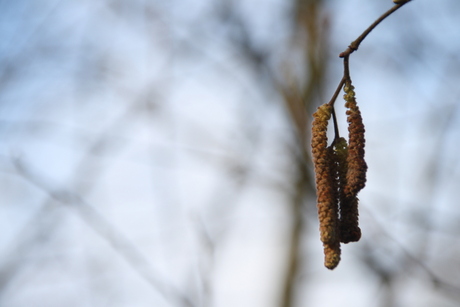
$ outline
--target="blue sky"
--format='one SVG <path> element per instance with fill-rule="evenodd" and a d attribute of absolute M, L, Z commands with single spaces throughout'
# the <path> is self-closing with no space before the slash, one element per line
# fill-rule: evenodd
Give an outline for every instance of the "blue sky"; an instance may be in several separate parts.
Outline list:
<path fill-rule="evenodd" d="M 286 208 L 291 196 L 295 162 L 292 153 L 296 141 L 279 93 L 258 76 L 230 39 L 239 30 L 219 23 L 218 1 L 44 1 L 32 3 L 21 1 L 1 3 L 0 81 L 1 194 L 0 227 L 2 231 L 0 271 L 4 277 L 0 306 L 33 306 L 38 300 L 46 306 L 180 306 L 178 292 L 194 300 L 198 306 L 277 306 L 285 262 L 291 216 Z M 380 25 L 351 57 L 351 72 L 367 132 L 366 155 L 369 167 L 367 187 L 360 193 L 362 242 L 344 246 L 342 262 L 334 272 L 324 269 L 315 213 L 313 196 L 305 202 L 304 266 L 299 274 L 299 301 L 301 306 L 372 306 L 389 292 L 365 262 L 369 259 L 394 278 L 394 300 L 404 306 L 457 306 L 455 296 L 434 288 L 427 270 L 447 283 L 457 284 L 459 252 L 457 194 L 460 170 L 457 160 L 459 132 L 458 49 L 460 43 L 457 18 L 460 5 L 456 0 L 437 2 L 414 0 Z M 342 61 L 336 56 L 390 5 L 392 1 L 328 1 L 324 8 L 331 26 L 330 57 L 323 99 L 329 100 L 342 75 Z M 273 68 L 288 49 L 289 7 L 284 1 L 234 2 L 257 48 L 268 50 Z M 341 132 L 346 133 L 345 118 L 341 115 Z"/>

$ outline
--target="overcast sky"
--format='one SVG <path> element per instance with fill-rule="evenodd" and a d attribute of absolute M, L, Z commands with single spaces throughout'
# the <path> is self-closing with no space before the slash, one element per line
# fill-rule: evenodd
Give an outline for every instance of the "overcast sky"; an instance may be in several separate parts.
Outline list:
<path fill-rule="evenodd" d="M 286 205 L 291 198 L 295 137 L 279 91 L 269 86 L 271 78 L 262 79 L 234 45 L 242 32 L 222 22 L 224 13 L 220 1 L 43 1 L 0 1 L 0 180 L 2 184 L 0 208 L 0 306 L 188 306 L 239 306 L 279 306 L 281 280 L 285 271 L 290 218 Z M 332 272 L 324 268 L 315 212 L 314 195 L 305 200 L 306 223 L 304 243 L 304 263 L 298 279 L 298 306 L 458 306 L 459 297 L 444 289 L 460 284 L 457 192 L 460 187 L 459 138 L 460 1 L 434 1 L 413 0 L 374 30 L 351 58 L 351 73 L 366 127 L 366 157 L 369 167 L 367 187 L 360 193 L 362 241 L 344 246 L 341 265 Z M 323 9 L 331 27 L 328 71 L 322 99 L 327 103 L 342 77 L 342 63 L 337 55 L 383 12 L 392 6 L 391 1 L 327 0 Z M 229 1 L 249 31 L 251 46 L 267 52 L 271 67 L 277 67 L 283 54 L 290 49 L 291 6 L 284 0 L 263 1 Z M 389 276 L 394 287 L 392 301 L 386 301 L 389 289 L 370 268 L 378 267 Z M 337 107 L 342 133 L 346 135 L 345 109 Z"/>

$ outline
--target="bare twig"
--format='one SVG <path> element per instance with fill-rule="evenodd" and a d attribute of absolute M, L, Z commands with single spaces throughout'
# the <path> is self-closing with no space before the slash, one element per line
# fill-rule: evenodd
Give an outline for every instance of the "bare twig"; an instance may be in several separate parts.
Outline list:
<path fill-rule="evenodd" d="M 339 54 L 339 57 L 343 58 L 344 68 L 344 73 L 342 78 L 337 88 L 328 104 L 333 106 L 337 98 L 339 93 L 346 81 L 351 81 L 349 69 L 349 58 L 352 53 L 357 50 L 362 42 L 373 29 L 385 19 L 411 0 L 398 0 L 393 2 L 397 3 L 393 7 L 383 14 L 373 23 L 355 40 L 349 45 L 347 49 Z M 335 113 L 334 116 L 334 123 L 335 135 L 337 139 L 339 134 L 336 120 L 335 119 Z"/>
<path fill-rule="evenodd" d="M 381 22 L 393 13 L 411 0 L 401 0 L 394 6 L 382 15 L 372 24 L 355 40 L 354 40 L 344 52 L 340 53 L 339 57 L 344 57 L 348 56 L 352 53 L 357 50 L 359 46 L 369 33 Z"/>
<path fill-rule="evenodd" d="M 173 301 L 177 306 L 194 307 L 195 303 L 186 295 L 176 288 L 155 277 L 157 274 L 150 267 L 149 262 L 129 239 L 123 235 L 120 231 L 106 219 L 92 206 L 85 201 L 78 195 L 72 192 L 63 189 L 59 190 L 54 190 L 47 185 L 44 180 L 31 172 L 31 170 L 21 161 L 17 159 L 12 161 L 19 175 L 33 185 L 46 193 L 50 198 L 64 205 L 68 205 L 75 209 L 86 223 L 98 234 L 106 240 L 126 261 L 142 278 L 168 300 Z"/>

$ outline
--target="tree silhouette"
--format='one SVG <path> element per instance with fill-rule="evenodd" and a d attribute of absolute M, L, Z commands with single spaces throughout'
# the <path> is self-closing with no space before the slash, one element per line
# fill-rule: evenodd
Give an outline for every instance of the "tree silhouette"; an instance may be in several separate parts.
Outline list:
<path fill-rule="evenodd" d="M 85 2 L 44 0 L 36 2 L 0 1 L 0 45 L 1 175 L 0 306 L 77 306 L 334 306 L 339 304 L 357 306 L 458 306 L 459 215 L 455 198 L 460 175 L 457 159 L 459 111 L 457 81 L 459 69 L 457 21 L 458 1 L 448 0 L 436 4 L 413 1 L 387 18 L 362 43 L 349 64 L 361 112 L 366 126 L 366 160 L 368 167 L 366 188 L 359 193 L 361 241 L 342 247 L 341 265 L 332 271 L 324 270 L 317 214 L 313 164 L 310 150 L 312 115 L 319 106 L 329 102 L 345 69 L 338 55 L 384 12 L 405 3 L 352 1 L 297 0 L 293 1 L 93 1 Z M 345 111 L 337 99 L 337 130 L 347 131 Z M 328 124 L 330 146 L 334 125 Z"/>

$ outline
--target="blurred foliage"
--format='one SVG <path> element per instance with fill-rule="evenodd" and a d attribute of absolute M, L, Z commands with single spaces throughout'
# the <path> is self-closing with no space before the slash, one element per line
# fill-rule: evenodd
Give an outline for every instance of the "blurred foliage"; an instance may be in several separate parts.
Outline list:
<path fill-rule="evenodd" d="M 329 100 L 342 75 L 342 63 L 337 55 L 370 24 L 393 4 L 389 1 L 338 0 L 254 1 L 147 1 L 139 0 L 65 1 L 0 1 L 0 168 L 0 228 L 0 306 L 100 306 L 356 306 L 458 306 L 460 299 L 458 287 L 460 212 L 456 205 L 460 178 L 458 158 L 459 112 L 459 1 L 449 0 L 439 3 L 412 1 L 373 31 L 351 58 L 351 71 L 367 132 L 366 157 L 369 167 L 367 187 L 360 193 L 362 240 L 344 248 L 342 263 L 333 272 L 323 268 L 309 146 L 311 117 L 316 107 Z M 344 109 L 336 110 L 343 119 Z"/>

